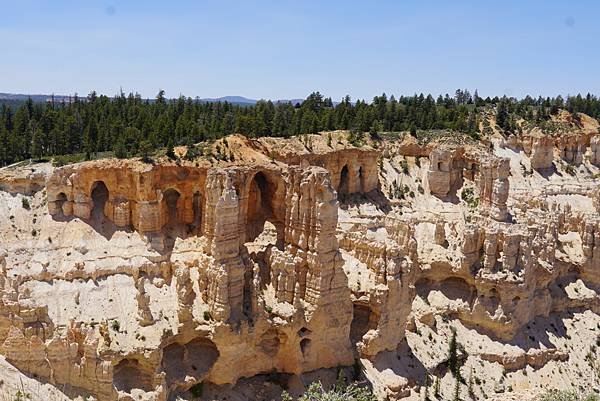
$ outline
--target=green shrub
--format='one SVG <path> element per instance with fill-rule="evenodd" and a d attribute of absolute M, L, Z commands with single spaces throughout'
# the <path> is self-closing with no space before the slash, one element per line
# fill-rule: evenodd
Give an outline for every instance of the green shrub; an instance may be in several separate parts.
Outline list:
<path fill-rule="evenodd" d="M 13 401 L 26 401 L 31 399 L 31 395 L 21 390 L 18 390 L 15 394 L 12 400 Z"/>
<path fill-rule="evenodd" d="M 29 209 L 31 208 L 29 200 L 26 198 L 22 198 L 22 207 L 27 210 L 31 210 Z"/>
<path fill-rule="evenodd" d="M 189 391 L 193 398 L 199 398 L 202 396 L 203 388 L 203 383 L 201 382 L 202 383 L 197 383 L 197 384 L 191 387 Z"/>
<path fill-rule="evenodd" d="M 576 392 L 572 390 L 549 390 L 538 397 L 535 401 L 596 401 L 600 400 L 598 394 L 592 392 L 585 396 Z"/>
<path fill-rule="evenodd" d="M 401 165 L 402 171 L 405 175 L 409 173 L 409 171 L 408 164 L 406 160 L 402 160 Z"/>
<path fill-rule="evenodd" d="M 332 389 L 328 391 L 325 390 L 320 382 L 315 382 L 310 385 L 304 394 L 299 397 L 297 401 L 377 401 L 377 399 L 370 389 L 363 387 L 361 387 L 354 383 L 347 386 L 341 386 L 337 385 Z M 287 392 L 283 392 L 281 397 L 282 401 L 292 401 L 292 397 Z"/>
<path fill-rule="evenodd" d="M 471 209 L 476 209 L 479 203 L 479 198 L 474 195 L 474 189 L 472 188 L 466 188 L 462 191 L 461 195 L 461 199 L 466 202 Z"/>
<path fill-rule="evenodd" d="M 576 175 L 575 174 L 575 169 L 572 165 L 568 164 L 567 164 L 565 168 L 566 173 L 572 176 Z"/>
<path fill-rule="evenodd" d="M 120 324 L 118 320 L 113 320 L 111 324 L 111 328 L 115 331 L 119 332 L 120 328 Z"/>

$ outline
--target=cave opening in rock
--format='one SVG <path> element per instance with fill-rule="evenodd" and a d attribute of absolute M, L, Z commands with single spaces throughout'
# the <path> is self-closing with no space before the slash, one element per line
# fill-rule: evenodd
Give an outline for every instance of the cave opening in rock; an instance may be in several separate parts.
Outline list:
<path fill-rule="evenodd" d="M 167 225 L 173 226 L 178 223 L 177 212 L 177 205 L 180 197 L 180 193 L 176 190 L 171 188 L 164 192 L 163 196 L 164 208 L 167 217 L 166 222 Z"/>
<path fill-rule="evenodd" d="M 370 330 L 377 329 L 379 318 L 378 314 L 373 311 L 368 305 L 357 303 L 353 305 L 353 319 L 351 323 L 350 336 L 352 343 L 355 344 L 360 341 L 365 334 Z"/>
<path fill-rule="evenodd" d="M 304 337 L 310 334 L 311 332 L 312 331 L 305 327 L 303 327 L 298 331 L 298 335 L 301 337 Z"/>
<path fill-rule="evenodd" d="M 129 393 L 134 389 L 140 389 L 147 392 L 152 390 L 152 379 L 151 375 L 141 369 L 138 361 L 134 359 L 122 359 L 115 367 L 113 373 L 113 384 L 118 391 Z"/>
<path fill-rule="evenodd" d="M 472 303 L 477 294 L 476 289 L 468 283 L 462 278 L 458 277 L 450 277 L 445 279 L 439 283 L 439 290 L 444 296 L 450 300 L 461 300 L 470 304 Z"/>
<path fill-rule="evenodd" d="M 167 346 L 163 349 L 162 368 L 166 375 L 166 380 L 169 385 L 184 381 L 186 376 L 190 376 L 198 380 L 202 380 L 216 362 L 220 354 L 215 344 L 207 338 L 197 338 L 185 344 L 174 343 Z"/>
<path fill-rule="evenodd" d="M 194 339 L 185 346 L 187 355 L 186 356 L 190 368 L 193 373 L 192 376 L 200 376 L 208 373 L 218 358 L 219 357 L 219 353 L 215 344 L 211 341 L 207 339 Z"/>
<path fill-rule="evenodd" d="M 340 180 L 338 192 L 340 195 L 344 195 L 348 194 L 349 190 L 349 170 L 347 166 L 348 165 L 344 165 L 340 173 Z"/>
<path fill-rule="evenodd" d="M 56 198 L 55 203 L 57 209 L 60 210 L 59 214 L 60 216 L 64 216 L 64 212 L 63 207 L 66 201 L 68 200 L 66 195 L 64 192 L 60 192 Z"/>
<path fill-rule="evenodd" d="M 279 351 L 282 342 L 280 337 L 282 336 L 276 328 L 271 328 L 262 334 L 261 339 L 258 345 L 261 350 L 265 353 L 271 357 L 276 356 Z"/>
<path fill-rule="evenodd" d="M 263 229 L 252 241 L 245 244 L 250 254 L 256 253 L 257 254 L 262 251 L 266 250 L 269 245 L 276 245 L 277 241 L 277 229 L 275 225 L 269 221 L 265 221 L 263 224 Z"/>
<path fill-rule="evenodd" d="M 93 204 L 92 212 L 91 214 L 92 218 L 101 218 L 105 216 L 105 205 L 109 198 L 109 193 L 108 189 L 103 181 L 96 181 L 92 186 L 91 197 Z"/>
<path fill-rule="evenodd" d="M 300 348 L 303 356 L 306 357 L 310 349 L 311 340 L 307 338 L 305 338 L 300 341 Z"/>
<path fill-rule="evenodd" d="M 272 203 L 275 196 L 276 186 L 267 179 L 266 175 L 262 172 L 259 172 L 254 175 L 250 184 L 248 195 L 248 204 L 246 216 L 246 242 L 252 242 L 265 231 L 267 235 L 274 226 L 276 233 L 280 229 L 275 216 Z M 272 223 L 270 226 L 266 226 L 266 222 Z M 277 234 L 277 238 L 281 237 Z"/>
<path fill-rule="evenodd" d="M 360 188 L 360 192 L 363 193 L 365 192 L 365 187 L 363 170 L 362 165 L 359 169 L 359 176 Z"/>
<path fill-rule="evenodd" d="M 195 192 L 193 196 L 192 204 L 193 208 L 193 215 L 194 217 L 192 227 L 192 231 L 196 233 L 196 234 L 200 234 L 201 229 L 202 211 L 202 197 L 200 192 Z"/>

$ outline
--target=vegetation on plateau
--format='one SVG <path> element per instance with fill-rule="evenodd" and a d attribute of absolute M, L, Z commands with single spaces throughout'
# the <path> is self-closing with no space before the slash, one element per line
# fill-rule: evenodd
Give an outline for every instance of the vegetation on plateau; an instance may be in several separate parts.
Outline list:
<path fill-rule="evenodd" d="M 307 388 L 306 392 L 299 397 L 296 401 L 377 401 L 377 397 L 372 392 L 369 388 L 360 386 L 356 383 L 346 384 L 342 374 L 340 376 L 336 384 L 332 389 L 326 390 L 320 382 L 314 382 Z M 281 397 L 282 401 L 290 401 L 295 400 L 286 392 L 284 392 Z"/>
<path fill-rule="evenodd" d="M 147 156 L 152 150 L 213 140 L 234 133 L 255 137 L 266 136 L 287 137 L 329 130 L 348 130 L 355 134 L 357 145 L 363 133 L 370 132 L 374 137 L 383 132 L 409 132 L 414 135 L 420 130 L 449 130 L 467 133 L 474 139 L 480 139 L 479 121 L 483 123 L 483 134 L 490 132 L 489 119 L 483 117 L 495 115 L 497 126 L 508 133 L 518 130 L 517 120 L 522 119 L 533 124 L 551 126 L 550 115 L 564 108 L 571 112 L 582 112 L 596 118 L 600 117 L 600 100 L 593 95 L 549 98 L 483 98 L 466 90 L 457 90 L 454 96 L 419 95 L 394 97 L 385 95 L 377 96 L 370 102 L 359 100 L 354 102 L 347 96 L 337 103 L 315 91 L 302 102 L 296 104 L 261 100 L 253 105 L 237 105 L 225 102 L 210 103 L 183 97 L 168 100 L 161 90 L 153 100 L 143 99 L 138 95 L 121 93 L 112 98 L 92 92 L 85 99 L 75 96 L 64 101 L 35 102 L 31 99 L 19 105 L 4 102 L 0 107 L 0 166 L 31 158 L 36 159 L 59 155 L 76 155 L 62 158 L 66 162 L 112 155 L 119 157 Z"/>

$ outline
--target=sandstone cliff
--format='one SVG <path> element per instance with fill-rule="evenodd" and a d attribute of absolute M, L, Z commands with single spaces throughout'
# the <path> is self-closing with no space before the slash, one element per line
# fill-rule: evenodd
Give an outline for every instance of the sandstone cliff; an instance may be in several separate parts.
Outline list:
<path fill-rule="evenodd" d="M 335 376 L 335 370 L 355 366 L 354 372 L 368 381 L 382 399 L 422 399 L 427 386 L 437 379 L 442 397 L 452 393 L 455 383 L 447 367 L 448 341 L 454 329 L 462 348 L 463 376 L 478 375 L 472 389 L 475 399 L 512 392 L 523 394 L 553 385 L 560 387 L 564 376 L 587 386 L 597 385 L 594 345 L 600 333 L 600 229 L 597 154 L 600 133 L 586 124 L 558 138 L 535 132 L 512 138 L 494 138 L 487 143 L 441 138 L 423 144 L 411 136 L 364 140 L 362 149 L 351 145 L 342 131 L 293 139 L 228 137 L 219 145 L 233 155 L 226 161 L 179 161 L 101 160 L 54 168 L 45 164 L 12 166 L 0 173 L 0 232 L 3 238 L 0 259 L 0 363 L 0 376 L 11 388 L 24 373 L 63 399 L 89 395 L 99 400 L 146 400 L 189 399 L 201 389 L 203 399 L 271 399 L 283 386 L 299 392 L 308 381 Z"/>

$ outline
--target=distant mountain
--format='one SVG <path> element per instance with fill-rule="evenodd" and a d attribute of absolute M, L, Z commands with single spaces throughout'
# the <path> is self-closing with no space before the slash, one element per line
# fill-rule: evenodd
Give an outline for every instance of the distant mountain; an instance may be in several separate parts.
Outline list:
<path fill-rule="evenodd" d="M 223 96 L 225 97 L 213 98 L 202 98 L 198 100 L 205 102 L 227 102 L 235 104 L 246 104 L 250 105 L 257 104 L 258 100 L 244 97 L 240 96 Z M 275 103 L 291 103 L 294 105 L 297 103 L 302 103 L 305 99 L 280 99 L 272 101 Z"/>
<path fill-rule="evenodd" d="M 50 101 L 53 95 L 35 94 L 20 94 L 4 93 L 0 93 L 0 101 L 6 100 L 9 101 L 26 101 L 29 97 L 35 102 L 41 102 Z M 54 95 L 55 101 L 59 101 L 68 100 L 70 96 L 58 95 Z"/>
<path fill-rule="evenodd" d="M 248 98 L 241 96 L 223 96 L 225 97 L 213 98 L 203 98 L 199 99 L 200 101 L 205 102 L 226 102 L 238 104 L 253 104 L 257 103 L 257 100 Z"/>
<path fill-rule="evenodd" d="M 30 97 L 35 102 L 44 102 L 51 101 L 53 95 L 37 94 L 24 94 L 2 93 L 0 91 L 0 103 L 18 103 L 26 101 Z M 226 96 L 215 98 L 199 98 L 199 102 L 226 102 L 238 105 L 252 105 L 257 104 L 258 100 L 235 95 L 233 96 Z M 282 99 L 280 100 L 275 100 L 274 103 L 286 103 L 290 102 L 294 105 L 298 103 L 302 103 L 304 99 Z M 54 100 L 58 102 L 69 101 L 70 96 L 60 95 L 54 95 Z M 80 95 L 80 99 L 85 99 L 85 96 Z M 148 99 L 151 101 L 154 99 Z"/>

